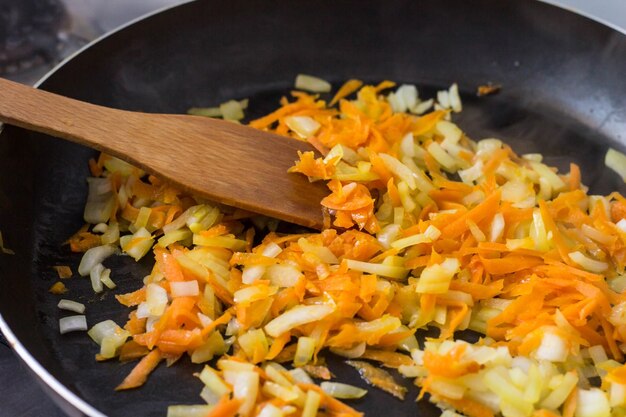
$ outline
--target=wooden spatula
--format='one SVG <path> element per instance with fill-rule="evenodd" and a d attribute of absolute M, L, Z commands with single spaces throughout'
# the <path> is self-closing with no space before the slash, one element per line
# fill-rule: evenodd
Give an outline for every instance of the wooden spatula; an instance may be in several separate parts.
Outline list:
<path fill-rule="evenodd" d="M 305 226 L 320 229 L 322 225 L 321 199 L 329 192 L 321 182 L 311 183 L 304 175 L 288 174 L 287 170 L 297 158 L 297 150 L 305 151 L 314 149 L 306 143 L 226 121 L 195 116 L 139 113 L 103 107 L 75 100 L 2 79 L 0 79 L 0 121 L 88 146 L 125 160 L 178 186 L 185 190 L 218 202 Z"/>

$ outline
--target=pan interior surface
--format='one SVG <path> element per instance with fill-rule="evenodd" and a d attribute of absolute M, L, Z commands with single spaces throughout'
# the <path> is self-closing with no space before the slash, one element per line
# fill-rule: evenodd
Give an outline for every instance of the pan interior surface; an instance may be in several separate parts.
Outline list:
<path fill-rule="evenodd" d="M 297 73 L 313 74 L 337 84 L 352 77 L 375 83 L 385 79 L 417 85 L 423 98 L 457 81 L 464 97 L 464 111 L 453 118 L 471 138 L 500 137 L 518 153 L 541 152 L 549 163 L 567 171 L 570 162 L 577 162 L 592 193 L 625 192 L 624 184 L 602 162 L 608 145 L 626 150 L 626 79 L 621 74 L 626 65 L 626 40 L 625 36 L 578 16 L 544 4 L 526 1 L 390 1 L 250 2 L 235 0 L 229 2 L 197 1 L 166 11 L 109 36 L 67 63 L 44 82 L 41 88 L 98 104 L 143 112 L 184 113 L 189 107 L 212 106 L 229 99 L 250 98 L 250 119 L 276 109 L 280 97 L 288 94 Z M 184 360 L 169 368 L 160 366 L 141 389 L 119 393 L 112 391 L 135 364 L 114 362 L 96 363 L 97 346 L 84 333 L 58 334 L 58 319 L 64 315 L 55 307 L 59 297 L 48 294 L 48 288 L 57 280 L 53 265 L 71 265 L 75 272 L 81 256 L 62 244 L 83 224 L 82 213 L 86 196 L 87 160 L 96 153 L 80 146 L 6 126 L 0 139 L 0 226 L 6 243 L 17 255 L 0 255 L 0 313 L 18 339 L 60 382 L 106 415 L 164 415 L 167 405 L 200 403 L 201 382 L 191 374 L 201 368 Z M 108 318 L 123 324 L 129 311 L 117 303 L 113 295 L 135 290 L 151 269 L 152 260 L 144 258 L 139 264 L 119 255 L 106 261 L 119 288 L 94 295 L 88 279 L 74 277 L 66 282 L 69 298 L 86 304 L 89 326 Z M 365 399 L 351 404 L 368 415 L 409 416 L 437 416 L 441 411 L 424 401 L 414 404 L 417 389 L 413 386 L 403 403 L 371 387 Z M 328 354 L 328 360 L 339 381 L 364 386 L 356 372 Z M 503 86 L 498 95 L 476 98 L 476 87 L 491 82 Z"/>

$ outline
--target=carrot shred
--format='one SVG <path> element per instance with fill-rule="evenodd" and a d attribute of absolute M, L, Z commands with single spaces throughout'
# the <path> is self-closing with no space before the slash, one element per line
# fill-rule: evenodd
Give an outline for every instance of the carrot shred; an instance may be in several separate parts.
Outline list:
<path fill-rule="evenodd" d="M 149 375 L 158 365 L 163 358 L 160 351 L 158 349 L 154 349 L 140 360 L 140 362 L 136 365 L 125 379 L 114 389 L 117 391 L 136 388 L 142 386 L 146 381 Z"/>

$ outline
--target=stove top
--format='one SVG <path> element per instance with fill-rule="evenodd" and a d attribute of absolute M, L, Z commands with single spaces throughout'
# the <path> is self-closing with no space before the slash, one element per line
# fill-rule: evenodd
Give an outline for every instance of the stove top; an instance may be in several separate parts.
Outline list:
<path fill-rule="evenodd" d="M 137 17 L 161 8 L 182 3 L 184 0 L 0 0 L 0 76 L 28 84 L 33 84 L 61 61 L 92 40 Z"/>

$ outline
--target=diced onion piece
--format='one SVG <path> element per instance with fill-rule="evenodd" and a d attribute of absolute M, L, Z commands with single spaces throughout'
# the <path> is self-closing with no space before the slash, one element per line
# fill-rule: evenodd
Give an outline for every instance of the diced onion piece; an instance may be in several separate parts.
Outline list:
<path fill-rule="evenodd" d="M 284 415 L 283 410 L 270 403 L 267 403 L 261 410 L 257 415 L 257 417 L 283 417 Z"/>
<path fill-rule="evenodd" d="M 123 251 L 138 261 L 151 249 L 154 242 L 150 232 L 144 228 L 140 228 L 132 235 L 122 236 L 120 239 L 120 245 Z"/>
<path fill-rule="evenodd" d="M 108 245 L 116 243 L 119 239 L 120 235 L 119 226 L 117 222 L 112 222 L 107 225 L 107 230 L 101 235 L 101 240 L 104 245 Z"/>
<path fill-rule="evenodd" d="M 394 241 L 390 246 L 397 249 L 402 249 L 406 247 L 416 245 L 422 243 L 432 242 L 437 239 L 438 239 L 441 234 L 440 230 L 433 225 L 429 225 L 427 229 L 422 234 L 418 234 Z"/>
<path fill-rule="evenodd" d="M 196 296 L 200 293 L 199 289 L 199 285 L 197 280 L 189 280 L 191 281 L 170 282 L 170 290 L 172 297 L 181 297 Z"/>
<path fill-rule="evenodd" d="M 65 317 L 59 320 L 59 325 L 60 333 L 63 334 L 70 332 L 77 331 L 83 331 L 87 330 L 86 316 L 82 315 L 77 315 L 73 316 Z"/>
<path fill-rule="evenodd" d="M 614 239 L 611 235 L 606 234 L 597 229 L 586 224 L 583 224 L 581 228 L 582 233 L 588 237 L 602 244 L 609 245 L 613 243 Z"/>
<path fill-rule="evenodd" d="M 192 231 L 185 229 L 178 229 L 165 234 L 157 241 L 157 246 L 162 247 L 166 247 L 173 243 L 182 241 L 190 239 L 192 236 Z"/>
<path fill-rule="evenodd" d="M 302 336 L 298 338 L 297 346 L 295 354 L 293 363 L 295 367 L 303 366 L 310 362 L 312 358 L 315 351 L 316 345 L 316 339 L 311 337 Z"/>
<path fill-rule="evenodd" d="M 60 309 L 71 311 L 82 314 L 85 310 L 85 305 L 81 303 L 74 301 L 65 299 L 61 299 L 58 304 L 57 307 Z"/>
<path fill-rule="evenodd" d="M 265 395 L 272 397 L 278 398 L 287 403 L 296 401 L 299 397 L 298 393 L 293 386 L 287 387 L 271 381 L 267 381 L 263 386 L 262 390 Z"/>
<path fill-rule="evenodd" d="M 267 267 L 265 277 L 270 280 L 271 284 L 282 288 L 295 286 L 302 275 L 303 277 L 302 271 L 297 267 L 291 264 L 277 264 Z"/>
<path fill-rule="evenodd" d="M 167 306 L 168 300 L 168 296 L 167 292 L 164 288 L 159 285 L 154 283 L 151 283 L 146 286 L 146 303 L 148 311 L 151 316 L 161 316 L 165 310 Z"/>
<path fill-rule="evenodd" d="M 319 93 L 323 93 L 330 92 L 332 87 L 330 83 L 320 78 L 308 75 L 302 74 L 298 74 L 295 81 L 295 88 L 301 90 Z"/>
<path fill-rule="evenodd" d="M 428 145 L 427 150 L 431 155 L 446 171 L 450 172 L 454 172 L 457 168 L 457 164 L 453 157 L 444 150 L 438 142 L 432 142 Z"/>
<path fill-rule="evenodd" d="M 291 375 L 295 382 L 304 383 L 314 383 L 313 379 L 310 377 L 308 373 L 301 368 L 295 368 L 290 370 L 287 372 Z"/>
<path fill-rule="evenodd" d="M 105 223 L 99 223 L 95 225 L 92 230 L 95 233 L 104 233 L 107 231 L 108 227 L 109 226 Z"/>
<path fill-rule="evenodd" d="M 432 107 L 434 103 L 434 99 L 430 99 L 417 103 L 412 109 L 408 109 L 413 113 L 419 115 L 423 114 L 427 111 Z"/>
<path fill-rule="evenodd" d="M 270 242 L 263 248 L 262 255 L 270 258 L 274 258 L 279 254 L 282 252 L 282 248 L 277 244 L 273 242 Z"/>
<path fill-rule="evenodd" d="M 554 192 L 558 192 L 566 188 L 566 184 L 551 168 L 546 165 L 542 163 L 530 161 L 530 164 L 533 170 L 539 174 L 541 178 L 545 179 L 550 185 L 553 191 Z"/>
<path fill-rule="evenodd" d="M 269 344 L 264 332 L 262 329 L 252 329 L 239 336 L 237 340 L 240 346 L 248 358 L 250 362 L 257 363 L 263 360 L 267 354 L 269 349 Z"/>
<path fill-rule="evenodd" d="M 135 176 L 138 178 L 144 177 L 144 171 L 136 167 L 131 164 L 120 159 L 109 155 L 104 161 L 104 167 L 112 173 L 119 173 L 124 177 Z"/>
<path fill-rule="evenodd" d="M 313 390 L 307 391 L 305 404 L 304 408 L 302 412 L 301 417 L 316 417 L 319 407 L 321 400 L 321 395 L 317 392 Z"/>
<path fill-rule="evenodd" d="M 458 143 L 462 135 L 462 132 L 457 125 L 448 121 L 442 120 L 437 123 L 435 127 L 440 134 L 444 136 L 445 140 L 447 140 L 454 144 Z"/>
<path fill-rule="evenodd" d="M 610 404 L 612 407 L 626 405 L 626 385 L 618 383 L 613 382 L 610 387 L 609 396 L 610 400 Z"/>
<path fill-rule="evenodd" d="M 93 291 L 99 293 L 103 291 L 103 284 L 101 280 L 102 275 L 105 270 L 104 266 L 100 263 L 99 263 L 93 267 L 90 272 L 90 279 Z"/>
<path fill-rule="evenodd" d="M 569 258 L 574 262 L 583 268 L 591 272 L 600 273 L 608 269 L 609 265 L 605 262 L 598 261 L 590 258 L 586 256 L 582 253 L 578 251 L 568 253 Z"/>
<path fill-rule="evenodd" d="M 352 359 L 362 356 L 365 352 L 367 345 L 364 341 L 361 343 L 357 344 L 351 348 L 346 349 L 334 347 L 331 347 L 330 350 L 334 353 L 340 356 Z"/>
<path fill-rule="evenodd" d="M 106 268 L 101 272 L 100 276 L 100 280 L 107 288 L 112 289 L 116 288 L 116 284 L 115 283 L 110 277 L 111 269 L 107 268 Z"/>
<path fill-rule="evenodd" d="M 262 265 L 251 265 L 245 267 L 242 272 L 242 282 L 247 285 L 253 284 L 257 280 L 262 278 L 266 271 L 266 266 Z"/>
<path fill-rule="evenodd" d="M 346 261 L 348 268 L 358 271 L 383 276 L 400 280 L 405 279 L 408 273 L 408 269 L 398 266 L 392 266 L 347 259 Z"/>
<path fill-rule="evenodd" d="M 578 388 L 577 393 L 577 399 L 576 404 L 577 404 L 574 416 L 577 417 L 611 417 L 611 407 L 606 393 L 597 388 L 592 388 L 588 390 Z"/>
<path fill-rule="evenodd" d="M 607 151 L 605 158 L 605 165 L 617 173 L 621 177 L 624 182 L 626 182 L 626 155 L 612 148 Z"/>
<path fill-rule="evenodd" d="M 626 233 L 626 219 L 622 218 L 624 219 L 619 220 L 616 224 L 616 225 L 622 232 Z"/>
<path fill-rule="evenodd" d="M 379 153 L 379 157 L 380 157 L 387 168 L 395 175 L 405 182 L 411 190 L 415 190 L 417 187 L 416 181 L 412 170 L 401 162 L 396 158 L 392 156 L 385 153 Z"/>
<path fill-rule="evenodd" d="M 223 247 L 235 251 L 242 251 L 247 247 L 248 243 L 247 241 L 234 238 L 235 237 L 221 236 L 214 236 L 210 237 L 197 234 L 193 234 L 193 244 L 198 246 L 219 247 Z"/>
<path fill-rule="evenodd" d="M 217 371 L 209 366 L 205 366 L 199 376 L 199 379 L 213 392 L 219 397 L 230 393 L 231 389 L 222 378 Z"/>
<path fill-rule="evenodd" d="M 191 363 L 203 363 L 211 360 L 216 355 L 221 355 L 225 353 L 227 349 L 225 342 L 220 332 L 214 330 L 210 335 L 205 343 L 199 347 L 194 350 L 191 354 Z"/>
<path fill-rule="evenodd" d="M 317 245 L 311 243 L 305 238 L 300 238 L 298 241 L 298 246 L 305 252 L 311 253 L 317 256 L 322 262 L 330 264 L 336 264 L 339 262 L 338 259 L 329 248 L 325 246 Z"/>
<path fill-rule="evenodd" d="M 451 281 L 453 277 L 459 270 L 459 261 L 455 258 L 447 258 L 440 264 L 436 264 L 425 267 L 420 276 L 420 278 L 416 287 L 416 292 L 420 293 L 439 294 L 443 294 L 447 292 Z"/>
<path fill-rule="evenodd" d="M 307 116 L 289 116 L 284 119 L 285 124 L 300 137 L 303 139 L 306 139 L 314 135 L 318 131 L 321 126 L 318 122 L 311 117 Z"/>
<path fill-rule="evenodd" d="M 462 110 L 462 104 L 458 89 L 458 85 L 455 83 L 453 84 L 452 84 L 448 91 L 449 102 L 450 106 L 455 113 L 461 112 Z"/>
<path fill-rule="evenodd" d="M 104 245 L 92 248 L 86 251 L 83 256 L 79 265 L 78 270 L 79 275 L 84 276 L 89 275 L 91 271 L 96 265 L 101 263 L 107 258 L 116 252 L 115 246 L 109 245 Z"/>
<path fill-rule="evenodd" d="M 482 160 L 478 160 L 475 164 L 468 168 L 464 170 L 459 170 L 458 172 L 459 176 L 464 183 L 470 184 L 474 181 L 478 180 L 483 174 L 483 168 L 484 166 Z"/>
<path fill-rule="evenodd" d="M 246 417 L 250 415 L 256 403 L 259 387 L 259 373 L 252 371 L 234 371 L 224 370 L 224 379 L 233 386 L 233 397 L 241 401 L 238 413 L 241 417 Z"/>
<path fill-rule="evenodd" d="M 503 233 L 505 225 L 504 215 L 499 212 L 494 215 L 491 225 L 490 230 L 490 241 L 495 242 L 500 239 Z"/>
<path fill-rule="evenodd" d="M 105 223 L 109 220 L 115 204 L 116 197 L 112 190 L 111 179 L 109 178 L 93 178 L 91 177 L 86 179 L 89 187 L 87 201 L 85 205 L 83 216 L 85 221 L 92 224 Z"/>
<path fill-rule="evenodd" d="M 569 345 L 563 338 L 551 331 L 546 331 L 543 335 L 541 342 L 534 355 L 538 360 L 545 360 L 553 362 L 564 362 L 567 358 L 569 351 Z"/>
<path fill-rule="evenodd" d="M 267 362 L 264 367 L 264 369 L 268 379 L 276 383 L 286 387 L 290 387 L 294 384 L 292 382 L 288 376 L 288 370 L 280 364 L 273 362 Z"/>
<path fill-rule="evenodd" d="M 259 300 L 265 299 L 273 295 L 278 291 L 278 287 L 274 286 L 260 285 L 252 285 L 247 287 L 244 287 L 236 291 L 233 295 L 235 303 L 250 303 Z"/>
<path fill-rule="evenodd" d="M 320 384 L 320 386 L 325 393 L 333 397 L 341 399 L 357 399 L 362 397 L 367 394 L 367 390 L 351 385 L 342 383 L 334 382 L 329 382 L 325 381 Z"/>
<path fill-rule="evenodd" d="M 316 321 L 321 320 L 330 314 L 336 309 L 333 306 L 325 304 L 321 304 L 317 305 L 297 305 L 283 313 L 269 322 L 264 328 L 268 335 L 275 338 L 298 326 Z"/>
<path fill-rule="evenodd" d="M 221 111 L 219 107 L 194 107 L 188 109 L 187 112 L 188 114 L 196 116 L 213 117 L 221 117 L 222 115 Z"/>
<path fill-rule="evenodd" d="M 168 406 L 167 411 L 167 417 L 203 417 L 207 416 L 214 407 L 213 405 L 208 405 L 174 405 Z"/>
<path fill-rule="evenodd" d="M 228 120 L 240 120 L 244 118 L 244 114 L 242 106 L 240 102 L 235 100 L 230 100 L 226 102 L 221 104 L 220 104 L 219 108 L 223 119 Z"/>

